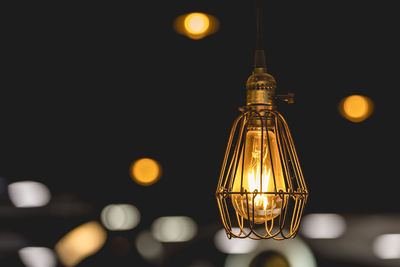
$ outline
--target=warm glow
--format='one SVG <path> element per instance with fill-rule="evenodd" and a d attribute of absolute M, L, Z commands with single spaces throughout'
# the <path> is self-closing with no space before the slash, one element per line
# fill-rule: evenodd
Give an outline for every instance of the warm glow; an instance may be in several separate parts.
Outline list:
<path fill-rule="evenodd" d="M 187 15 L 184 21 L 184 25 L 187 31 L 192 34 L 202 34 L 207 31 L 208 28 L 210 23 L 208 18 L 207 15 L 200 13 L 192 13 L 188 15 Z"/>
<path fill-rule="evenodd" d="M 252 192 L 264 192 L 254 196 L 254 223 L 263 223 L 276 217 L 281 213 L 283 199 L 278 195 L 264 193 L 269 192 L 286 192 L 285 183 L 278 148 L 276 137 L 272 131 L 264 132 L 263 143 L 263 148 L 261 152 L 261 130 L 252 130 L 247 132 L 246 139 L 244 159 L 244 166 L 242 167 L 242 160 L 239 160 L 239 164 L 235 178 L 232 191 L 240 193 L 242 185 L 243 191 Z M 242 195 L 236 194 L 232 196 L 232 202 L 235 209 L 238 213 L 246 219 L 253 217 L 253 202 L 252 195 Z M 241 181 L 242 177 L 242 170 L 243 168 L 243 181 Z M 261 164 L 261 156 L 262 158 L 262 167 Z"/>
<path fill-rule="evenodd" d="M 84 259 L 89 256 L 94 254 L 101 249 L 104 244 L 106 240 L 107 235 L 105 230 L 101 226 L 98 222 L 93 221 L 84 224 L 74 229 L 63 237 L 55 246 L 55 250 L 60 260 L 64 265 L 69 266 L 75 266 Z"/>
<path fill-rule="evenodd" d="M 345 98 L 340 102 L 339 106 L 339 110 L 343 117 L 353 122 L 360 122 L 364 120 L 369 117 L 372 113 L 373 109 L 373 102 L 367 97 L 360 95 L 352 95 Z"/>
<path fill-rule="evenodd" d="M 158 181 L 161 176 L 161 168 L 160 164 L 156 161 L 152 159 L 148 158 L 143 158 L 138 160 L 133 163 L 130 170 L 131 176 L 135 182 L 139 184 L 144 186 L 148 186 L 153 184 Z"/>
<path fill-rule="evenodd" d="M 195 13 L 190 13 L 182 15 L 176 18 L 174 22 L 174 28 L 177 33 L 184 35 L 192 39 L 201 39 L 205 37 L 218 31 L 219 25 L 218 19 L 211 15 L 197 12 Z"/>

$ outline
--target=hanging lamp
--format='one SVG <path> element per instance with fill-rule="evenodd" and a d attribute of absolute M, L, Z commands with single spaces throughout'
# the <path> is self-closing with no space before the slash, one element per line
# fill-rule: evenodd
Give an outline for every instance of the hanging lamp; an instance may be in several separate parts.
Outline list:
<path fill-rule="evenodd" d="M 294 103 L 294 94 L 280 95 L 275 95 L 276 83 L 274 77 L 267 73 L 264 51 L 262 47 L 261 12 L 260 0 L 256 1 L 256 16 L 257 26 L 255 60 L 254 69 L 246 84 L 246 106 L 239 108 L 241 114 L 234 122 L 229 138 L 216 191 L 217 202 L 223 225 L 228 238 L 274 239 L 281 240 L 295 237 L 299 227 L 302 215 L 308 196 L 308 192 L 291 135 L 286 121 L 278 111 L 275 103 L 279 100 L 289 103 Z"/>

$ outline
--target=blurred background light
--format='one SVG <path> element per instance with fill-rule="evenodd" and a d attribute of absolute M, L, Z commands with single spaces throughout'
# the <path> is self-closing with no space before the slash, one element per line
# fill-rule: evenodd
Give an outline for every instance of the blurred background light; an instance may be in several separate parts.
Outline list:
<path fill-rule="evenodd" d="M 304 217 L 301 227 L 301 232 L 304 236 L 308 238 L 319 239 L 328 239 L 337 238 L 344 234 L 346 230 L 346 224 L 345 220 L 341 215 L 335 214 L 309 214 Z"/>
<path fill-rule="evenodd" d="M 203 13 L 197 12 L 193 12 L 195 13 L 190 13 L 182 15 L 176 18 L 173 25 L 176 32 L 183 35 L 195 40 L 201 39 L 205 37 L 218 31 L 219 26 L 219 22 L 217 18 L 211 15 Z"/>
<path fill-rule="evenodd" d="M 149 158 L 142 158 L 137 160 L 131 165 L 130 172 L 132 179 L 139 184 L 144 186 L 148 186 L 153 184 L 158 181 L 161 176 L 162 172 L 161 166 L 156 160 Z"/>
<path fill-rule="evenodd" d="M 138 209 L 134 206 L 130 204 L 110 204 L 103 208 L 101 215 L 101 220 L 104 226 L 109 230 L 116 231 L 130 230 L 136 227 L 140 221 L 140 213 Z"/>
<path fill-rule="evenodd" d="M 256 248 L 258 241 L 251 239 L 248 238 L 244 239 L 234 238 L 230 239 L 226 236 L 225 229 L 220 229 L 222 230 L 217 231 L 214 237 L 214 243 L 217 249 L 222 252 L 224 253 L 231 254 L 243 254 L 248 253 L 252 251 Z M 239 229 L 235 228 L 233 228 L 234 233 L 235 232 L 239 232 Z"/>
<path fill-rule="evenodd" d="M 89 256 L 94 254 L 101 249 L 105 242 L 107 237 L 107 234 L 103 227 L 97 222 L 92 221 L 79 226 L 68 233 L 55 245 L 55 250 L 61 262 L 66 266 L 75 266 L 84 259 Z"/>
<path fill-rule="evenodd" d="M 57 265 L 57 259 L 55 253 L 51 249 L 44 247 L 26 247 L 19 250 L 18 254 L 23 264 L 27 267 L 56 267 Z"/>
<path fill-rule="evenodd" d="M 184 24 L 186 30 L 191 34 L 196 35 L 203 34 L 208 30 L 210 22 L 208 16 L 202 13 L 190 13 L 185 17 Z"/>
<path fill-rule="evenodd" d="M 361 122 L 368 118 L 372 113 L 374 108 L 373 101 L 369 98 L 365 96 L 359 95 L 352 95 L 342 99 L 339 104 L 339 111 L 342 116 L 348 120 L 356 123 Z"/>
<path fill-rule="evenodd" d="M 311 250 L 305 242 L 299 237 L 294 238 L 296 239 L 289 239 L 282 242 L 278 242 L 274 240 L 267 239 L 255 241 L 256 246 L 251 252 L 244 254 L 229 254 L 225 261 L 225 267 L 253 267 L 257 266 L 270 267 L 284 267 L 288 266 L 293 267 L 316 267 L 317 265 L 316 260 Z M 261 259 L 261 265 L 255 264 Z M 275 264 L 281 264 L 279 265 L 273 265 Z"/>
<path fill-rule="evenodd" d="M 38 207 L 45 206 L 49 202 L 51 197 L 50 190 L 43 184 L 38 182 L 32 181 L 19 181 L 21 182 L 16 182 L 8 185 L 8 192 L 11 202 L 17 207 L 21 208 Z"/>
<path fill-rule="evenodd" d="M 400 259 L 400 234 L 385 234 L 378 236 L 373 242 L 373 251 L 374 253 L 378 258 L 387 260 L 392 259 Z"/>
<path fill-rule="evenodd" d="M 197 233 L 197 225 L 194 220 L 188 217 L 184 216 L 169 216 L 163 217 L 158 218 L 152 223 L 151 232 L 154 238 L 162 242 L 183 242 L 191 240 Z"/>
<path fill-rule="evenodd" d="M 268 250 L 259 254 L 253 259 L 252 260 L 250 264 L 251 267 L 290 267 L 289 263 L 285 256 L 284 256 L 280 253 L 272 250 Z"/>
<path fill-rule="evenodd" d="M 147 260 L 151 262 L 156 262 L 161 260 L 163 256 L 164 252 L 164 248 L 162 244 L 158 241 L 154 239 L 151 233 L 147 231 L 146 231 L 139 233 L 137 237 L 136 238 L 135 243 L 137 250 L 142 257 Z"/>

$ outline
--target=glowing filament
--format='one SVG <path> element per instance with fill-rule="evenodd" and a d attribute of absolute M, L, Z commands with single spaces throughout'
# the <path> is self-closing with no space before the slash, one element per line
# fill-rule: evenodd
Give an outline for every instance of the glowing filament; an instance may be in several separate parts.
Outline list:
<path fill-rule="evenodd" d="M 248 173 L 248 179 L 250 192 L 254 192 L 256 189 L 258 193 L 259 192 L 263 190 L 260 187 L 260 166 L 257 166 L 257 169 L 254 173 L 254 169 L 252 169 L 252 173 Z M 268 199 L 266 196 L 258 194 L 255 198 L 254 200 L 255 204 L 258 208 L 262 206 L 265 211 L 267 208 L 268 203 Z M 268 188 L 268 184 L 270 179 L 270 174 L 271 170 L 269 168 L 268 173 L 267 172 L 267 170 L 265 166 L 264 169 L 262 176 L 262 180 L 261 182 L 264 189 Z M 266 172 L 267 174 L 268 175 L 264 175 Z"/>
<path fill-rule="evenodd" d="M 245 193 L 232 195 L 232 202 L 235 209 L 241 216 L 248 220 L 254 218 L 254 223 L 263 223 L 280 215 L 282 207 L 282 192 L 287 192 L 285 182 L 276 137 L 272 131 L 263 131 L 263 138 L 261 135 L 261 130 L 252 130 L 247 132 L 246 137 L 245 149 L 241 153 L 237 172 L 233 182 L 233 191 Z"/>

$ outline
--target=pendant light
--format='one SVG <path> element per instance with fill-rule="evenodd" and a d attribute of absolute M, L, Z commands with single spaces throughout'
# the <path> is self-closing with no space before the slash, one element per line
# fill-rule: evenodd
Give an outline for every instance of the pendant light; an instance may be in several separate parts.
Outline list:
<path fill-rule="evenodd" d="M 217 187 L 216 194 L 220 215 L 228 238 L 274 239 L 281 240 L 295 237 L 299 227 L 301 218 L 308 196 L 308 192 L 291 135 L 286 121 L 278 111 L 275 102 L 279 100 L 292 104 L 294 100 L 293 94 L 275 95 L 276 83 L 274 77 L 267 73 L 264 50 L 262 48 L 261 14 L 260 0 L 256 0 L 256 15 L 257 35 L 254 69 L 246 84 L 246 106 L 239 108 L 241 114 L 234 122 L 230 135 Z"/>

